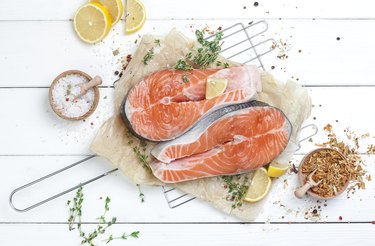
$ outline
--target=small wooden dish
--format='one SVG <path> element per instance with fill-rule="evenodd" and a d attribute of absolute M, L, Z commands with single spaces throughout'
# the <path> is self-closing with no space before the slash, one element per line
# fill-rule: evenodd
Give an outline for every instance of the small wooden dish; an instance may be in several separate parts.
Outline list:
<path fill-rule="evenodd" d="M 99 94 L 99 90 L 97 86 L 91 87 L 94 91 L 94 100 L 92 105 L 88 112 L 85 113 L 85 114 L 78 117 L 68 117 L 63 114 L 58 110 L 56 108 L 52 98 L 52 92 L 54 88 L 54 87 L 59 79 L 72 74 L 77 74 L 86 77 L 89 81 L 93 80 L 91 76 L 79 70 L 69 70 L 62 73 L 55 78 L 51 84 L 49 91 L 48 97 L 49 99 L 49 103 L 52 109 L 55 113 L 55 114 L 64 119 L 74 121 L 83 120 L 89 117 L 95 110 L 96 109 L 99 102 L 100 95 Z"/>
<path fill-rule="evenodd" d="M 307 176 L 302 173 L 302 167 L 307 159 L 308 158 L 315 153 L 321 151 L 325 150 L 334 151 L 346 161 L 348 161 L 347 160 L 343 154 L 336 150 L 331 148 L 319 148 L 310 152 L 304 157 L 300 163 L 298 171 L 298 176 L 300 184 L 303 185 L 305 184 L 307 180 Z M 349 180 L 348 180 L 344 187 L 343 186 L 342 190 L 338 191 L 335 196 L 325 197 L 319 195 L 314 192 L 310 189 L 306 192 L 309 195 L 313 197 L 318 199 L 322 199 L 326 200 L 327 199 L 331 199 L 336 197 L 343 193 L 347 188 L 349 184 Z"/>

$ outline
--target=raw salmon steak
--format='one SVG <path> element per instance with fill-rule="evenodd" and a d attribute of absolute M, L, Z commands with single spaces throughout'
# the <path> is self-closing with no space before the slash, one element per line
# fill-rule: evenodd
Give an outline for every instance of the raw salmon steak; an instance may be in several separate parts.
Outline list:
<path fill-rule="evenodd" d="M 121 114 L 123 119 L 131 132 L 139 138 L 152 141 L 165 141 L 173 139 L 181 135 L 191 128 L 195 123 L 206 115 L 215 110 L 228 105 L 245 102 L 254 99 L 261 90 L 261 86 L 260 75 L 256 66 L 242 66 L 223 69 L 207 69 L 201 70 L 197 69 L 185 71 L 170 69 L 156 72 L 146 77 L 139 83 L 130 90 L 121 107 Z M 224 93 L 211 99 L 205 99 L 206 84 L 207 78 L 224 78 L 228 80 L 228 85 Z"/>
<path fill-rule="evenodd" d="M 256 101 L 246 103 L 228 106 L 215 111 L 203 119 L 186 133 L 182 136 L 174 140 L 158 144 L 150 153 L 159 160 L 151 163 L 151 168 L 155 176 L 162 181 L 166 183 L 173 183 L 207 177 L 222 175 L 231 175 L 246 172 L 262 166 L 274 160 L 285 148 L 288 143 L 292 130 L 292 126 L 282 111 L 267 104 Z"/>

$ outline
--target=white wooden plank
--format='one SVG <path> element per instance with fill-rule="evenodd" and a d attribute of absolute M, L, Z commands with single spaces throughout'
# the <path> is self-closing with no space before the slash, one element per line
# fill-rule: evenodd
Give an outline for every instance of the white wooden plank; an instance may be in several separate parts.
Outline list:
<path fill-rule="evenodd" d="M 294 0 L 272 1 L 273 0 L 251 1 L 241 0 L 233 1 L 229 4 L 218 2 L 214 0 L 207 0 L 203 1 L 195 0 L 191 0 L 183 4 L 178 1 L 170 0 L 162 0 L 158 1 L 148 0 L 143 0 L 147 13 L 148 19 L 203 19 L 224 18 L 228 19 L 239 18 L 248 18 L 249 15 L 255 18 L 373 18 L 373 2 L 370 0 L 363 0 L 354 2 L 349 0 L 339 1 L 331 1 L 317 0 L 312 2 L 307 0 L 300 1 Z M 0 10 L 0 16 L 1 20 L 66 20 L 72 18 L 77 8 L 87 1 L 81 0 L 62 4 L 60 1 L 54 0 L 50 1 L 46 0 L 20 1 L 3 0 Z M 258 6 L 254 7 L 254 2 L 258 2 Z"/>
<path fill-rule="evenodd" d="M 140 37 L 137 35 L 125 36 L 122 24 L 117 25 L 107 38 L 102 43 L 95 45 L 88 45 L 81 42 L 74 33 L 71 22 L 65 21 L 57 22 L 0 22 L 0 32 L 7 35 L 7 39 L 2 39 L 0 49 L 0 64 L 2 75 L 0 86 L 49 86 L 52 80 L 60 73 L 69 69 L 80 69 L 92 75 L 98 74 L 103 77 L 105 85 L 111 85 L 118 77 L 113 73 L 121 67 L 120 62 L 121 58 L 134 51 L 137 46 L 134 41 Z M 375 21 L 337 21 L 317 20 L 295 21 L 275 20 L 269 22 L 269 31 L 263 36 L 254 41 L 264 40 L 268 38 L 275 38 L 280 44 L 280 39 L 289 44 L 289 49 L 286 53 L 289 58 L 284 60 L 277 59 L 279 53 L 278 49 L 262 58 L 266 69 L 272 71 L 278 79 L 295 78 L 302 84 L 374 84 L 374 77 L 369 75 L 372 67 L 375 50 L 371 48 L 375 40 L 375 36 L 368 31 L 374 29 Z M 229 27 L 237 21 L 215 21 L 185 20 L 183 21 L 148 21 L 139 34 L 152 33 L 158 35 L 164 35 L 174 27 L 192 37 L 194 29 L 209 26 L 213 31 L 220 27 Z M 117 49 L 121 52 L 115 57 L 112 52 Z M 340 36 L 340 41 L 335 40 Z M 241 57 L 247 59 L 246 55 Z"/>
<path fill-rule="evenodd" d="M 239 222 L 236 218 L 218 211 L 205 202 L 197 200 L 190 202 L 175 209 L 169 208 L 160 187 L 141 187 L 145 195 L 145 202 L 141 204 L 136 186 L 130 182 L 119 171 L 84 187 L 83 221 L 94 222 L 102 212 L 105 196 L 112 197 L 110 215 L 117 216 L 119 222 L 145 223 L 154 222 Z M 265 205 L 256 222 L 313 222 L 317 221 L 324 222 L 368 222 L 374 220 L 372 215 L 375 204 L 374 194 L 375 186 L 374 182 L 366 182 L 366 190 L 359 191 L 347 198 L 345 194 L 333 200 L 325 201 L 319 201 L 310 198 L 298 199 L 294 197 L 294 190 L 299 186 L 296 173 L 289 173 L 278 179 L 274 179 L 271 192 L 267 198 Z M 24 184 L 81 159 L 85 157 L 79 156 L 72 157 L 66 156 L 1 156 L 0 162 L 7 174 L 0 181 L 0 203 L 1 213 L 0 222 L 67 222 L 68 212 L 66 201 L 74 196 L 74 192 L 63 196 L 42 206 L 25 213 L 18 213 L 11 209 L 8 203 L 8 197 L 12 190 Z M 106 160 L 97 157 L 68 171 L 18 193 L 14 197 L 14 203 L 17 208 L 24 208 L 50 196 L 107 171 L 113 168 Z M 297 167 L 303 155 L 296 155 L 293 161 Z M 367 171 L 373 175 L 375 171 L 375 165 L 368 165 Z M 369 163 L 374 163 L 374 156 L 368 157 L 363 158 Z M 316 209 L 316 215 L 312 212 Z"/>
<path fill-rule="evenodd" d="M 372 245 L 375 238 L 373 225 L 363 224 L 356 225 L 352 224 L 344 224 L 342 225 L 114 225 L 110 231 L 116 235 L 120 235 L 124 232 L 130 232 L 136 230 L 140 230 L 139 239 L 129 239 L 125 241 L 112 241 L 109 245 L 185 245 L 189 246 L 194 244 L 203 245 L 274 245 L 287 246 L 292 244 L 312 246 L 317 245 L 338 245 L 342 246 L 361 245 L 365 246 Z M 35 224 L 31 225 L 0 225 L 0 242 L 4 245 L 14 245 L 14 246 L 36 243 L 41 246 L 48 245 L 80 245 L 80 239 L 77 235 L 76 231 L 69 232 L 66 225 L 52 225 Z M 97 245 L 107 245 L 99 240 Z M 96 226 L 88 226 L 88 229 L 92 229 Z"/>
<path fill-rule="evenodd" d="M 0 155 L 75 155 L 90 154 L 89 146 L 99 127 L 113 113 L 112 95 L 113 89 L 101 89 L 100 103 L 95 113 L 84 122 L 74 122 L 66 121 L 56 117 L 50 108 L 47 98 L 48 89 L 43 88 L 23 89 L 0 89 L 0 111 L 5 116 L 0 122 Z M 363 105 L 374 105 L 374 98 L 375 88 L 371 87 L 335 88 L 314 87 L 309 89 L 314 106 L 311 117 L 306 123 L 313 123 L 318 125 L 320 133 L 315 137 L 313 142 L 304 142 L 299 153 L 305 153 L 314 148 L 316 143 L 323 143 L 327 139 L 322 129 L 327 123 L 332 124 L 339 137 L 345 139 L 344 129 L 349 126 L 358 134 L 370 133 L 373 137 L 374 133 L 372 125 L 374 114 L 374 110 Z M 365 152 L 368 143 L 373 143 L 374 138 L 368 138 L 362 146 L 361 151 Z"/>
<path fill-rule="evenodd" d="M 55 115 L 50 107 L 48 100 L 48 89 L 0 89 L 1 112 L 7 116 L 2 120 L 0 133 L 1 137 L 0 145 L 3 150 L 0 154 L 28 154 L 32 155 L 37 154 L 56 154 L 60 153 L 71 154 L 90 154 L 89 149 L 89 145 L 102 123 L 113 114 L 112 89 L 101 89 L 99 105 L 93 115 L 84 121 L 70 121 L 64 120 Z"/>

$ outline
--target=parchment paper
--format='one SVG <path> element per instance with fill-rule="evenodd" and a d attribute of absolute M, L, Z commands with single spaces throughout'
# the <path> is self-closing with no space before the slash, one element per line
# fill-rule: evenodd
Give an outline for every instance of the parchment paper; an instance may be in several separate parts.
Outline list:
<path fill-rule="evenodd" d="M 143 77 L 151 73 L 162 69 L 171 68 L 176 64 L 177 60 L 181 58 L 194 47 L 195 41 L 190 40 L 174 29 L 164 38 L 150 35 L 143 36 L 138 48 L 121 79 L 115 87 L 114 93 L 115 115 L 103 124 L 95 138 L 91 146 L 91 150 L 97 154 L 108 159 L 136 184 L 159 185 L 163 185 L 163 183 L 154 177 L 151 172 L 144 169 L 131 148 L 140 142 L 132 136 L 132 139 L 136 141 L 131 147 L 128 143 L 129 139 L 126 127 L 122 120 L 119 112 L 120 106 L 125 96 L 131 87 L 140 82 Z M 262 72 L 262 79 L 263 91 L 258 95 L 260 100 L 265 102 L 282 110 L 293 125 L 293 131 L 291 139 L 287 147 L 284 151 L 276 160 L 287 164 L 297 148 L 300 129 L 303 122 L 310 114 L 311 108 L 311 101 L 306 90 L 297 84 L 291 81 L 284 83 L 278 82 L 269 74 Z M 266 199 L 260 202 L 251 204 L 245 202 L 241 208 L 231 209 L 232 202 L 226 200 L 228 190 L 224 188 L 224 181 L 219 177 L 213 177 L 169 185 L 206 201 L 223 212 L 231 214 L 243 220 L 254 220 L 259 213 Z M 144 65 L 142 60 L 144 56 L 153 46 L 155 55 L 148 65 Z M 148 142 L 146 152 L 150 156 L 150 152 L 154 144 Z M 161 47 L 155 47 L 155 39 L 160 39 Z M 252 172 L 242 175 L 248 175 L 251 181 Z M 236 63 L 228 61 L 230 65 L 237 65 Z M 223 57 L 219 59 L 226 61 Z"/>

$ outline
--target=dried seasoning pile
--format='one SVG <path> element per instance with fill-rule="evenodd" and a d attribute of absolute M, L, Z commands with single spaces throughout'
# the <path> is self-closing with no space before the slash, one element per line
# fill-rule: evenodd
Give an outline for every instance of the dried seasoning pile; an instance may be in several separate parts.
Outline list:
<path fill-rule="evenodd" d="M 323 197 L 331 197 L 343 191 L 347 185 L 348 179 L 351 174 L 350 168 L 346 160 L 341 154 L 334 150 L 330 149 L 321 149 L 311 155 L 307 157 L 302 166 L 302 173 L 307 176 L 315 170 L 316 170 L 312 178 L 316 182 L 322 181 L 318 185 L 312 188 L 313 192 Z"/>
<path fill-rule="evenodd" d="M 358 136 L 353 132 L 348 129 L 345 130 L 347 140 L 346 142 L 338 140 L 335 133 L 333 132 L 332 125 L 328 124 L 323 128 L 327 132 L 328 141 L 322 144 L 317 144 L 317 146 L 324 147 L 328 147 L 334 149 L 338 151 L 346 158 L 347 165 L 330 163 L 336 165 L 340 168 L 340 172 L 345 173 L 347 180 L 349 180 L 350 184 L 348 191 L 359 189 L 365 189 L 365 184 L 363 179 L 366 173 L 363 167 L 364 163 L 359 152 L 359 141 L 361 138 L 368 137 L 368 134 Z M 327 176 L 338 172 L 331 169 L 327 174 Z M 318 171 L 317 171 L 313 178 L 316 181 L 318 181 L 317 175 Z M 334 158 L 329 158 L 333 163 Z M 317 188 L 318 189 L 322 187 L 320 184 Z M 337 161 L 340 159 L 336 159 L 336 163 Z M 339 166 L 344 166 L 342 168 Z"/>

